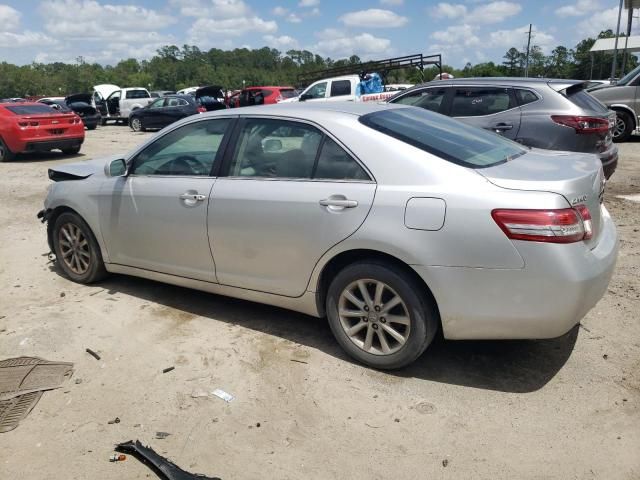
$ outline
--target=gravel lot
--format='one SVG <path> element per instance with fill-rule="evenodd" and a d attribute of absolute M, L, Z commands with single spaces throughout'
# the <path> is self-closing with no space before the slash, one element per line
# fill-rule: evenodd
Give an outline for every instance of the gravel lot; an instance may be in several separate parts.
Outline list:
<path fill-rule="evenodd" d="M 137 460 L 109 463 L 114 444 L 135 438 L 147 443 L 185 469 L 227 479 L 414 479 L 418 478 L 565 479 L 640 479 L 640 204 L 616 196 L 640 193 L 640 137 L 621 145 L 621 164 L 607 187 L 605 202 L 620 229 L 621 247 L 617 268 L 607 294 L 575 330 L 557 340 L 521 342 L 436 342 L 415 365 L 399 373 L 382 373 L 351 363 L 336 344 L 325 321 L 273 308 L 119 275 L 90 288 L 66 281 L 48 261 L 44 227 L 34 218 L 44 199 L 49 166 L 125 151 L 151 136 L 120 126 L 107 126 L 88 133 L 81 155 L 71 158 L 56 153 L 26 156 L 0 167 L 0 359 L 26 355 L 75 363 L 75 376 L 60 389 L 45 393 L 37 406 L 16 430 L 0 435 L 0 477 L 8 479 L 138 479 L 155 477 Z M 230 403 L 201 393 L 221 388 L 237 397 Z M 84 352 L 87 347 L 101 353 L 100 362 Z M 157 430 L 172 433 L 166 439 L 155 439 Z M 162 370 L 172 365 L 176 369 L 163 375 Z M 117 416 L 121 423 L 107 424 Z"/>

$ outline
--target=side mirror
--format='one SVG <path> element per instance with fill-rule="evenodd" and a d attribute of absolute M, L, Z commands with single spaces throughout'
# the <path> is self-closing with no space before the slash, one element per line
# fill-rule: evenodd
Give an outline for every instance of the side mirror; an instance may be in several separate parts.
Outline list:
<path fill-rule="evenodd" d="M 300 94 L 299 101 L 305 101 L 314 97 L 312 95 L 308 93 L 305 93 L 301 95 Z"/>
<path fill-rule="evenodd" d="M 127 172 L 127 167 L 126 163 L 124 159 L 118 159 L 107 162 L 104 169 L 105 176 L 110 177 L 115 177 L 124 176 Z"/>
<path fill-rule="evenodd" d="M 263 148 L 265 152 L 273 153 L 274 152 L 278 152 L 282 150 L 283 145 L 281 140 L 277 139 L 267 139 L 264 143 Z"/>

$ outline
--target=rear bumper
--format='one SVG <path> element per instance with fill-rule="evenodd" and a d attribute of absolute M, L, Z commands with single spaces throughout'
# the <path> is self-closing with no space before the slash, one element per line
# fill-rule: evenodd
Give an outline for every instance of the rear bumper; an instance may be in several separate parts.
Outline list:
<path fill-rule="evenodd" d="M 553 338 L 564 334 L 580 321 L 605 293 L 614 270 L 618 248 L 617 231 L 606 209 L 603 213 L 603 226 L 599 242 L 592 251 L 581 242 L 567 245 L 515 241 L 516 246 L 525 260 L 525 267 L 521 269 L 493 269 L 446 267 L 413 267 L 431 288 L 439 308 L 445 339 L 530 339 Z"/>
<path fill-rule="evenodd" d="M 603 167 L 604 174 L 606 179 L 609 179 L 613 174 L 617 167 L 618 163 L 618 147 L 613 144 L 611 148 L 605 152 L 603 152 L 598 155 L 602 163 Z"/>
<path fill-rule="evenodd" d="M 43 152 L 55 149 L 67 149 L 82 145 L 85 138 L 82 137 L 78 138 L 69 138 L 53 140 L 27 142 L 22 152 L 26 153 L 33 152 Z"/>

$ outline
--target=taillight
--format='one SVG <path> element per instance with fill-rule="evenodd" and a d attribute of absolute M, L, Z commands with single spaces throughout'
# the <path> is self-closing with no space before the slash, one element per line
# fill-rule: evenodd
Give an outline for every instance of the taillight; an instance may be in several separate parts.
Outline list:
<path fill-rule="evenodd" d="M 551 210 L 532 210 L 498 209 L 492 211 L 492 217 L 497 224 L 510 239 L 551 243 L 573 243 L 592 238 L 593 233 L 590 213 L 586 205 L 580 205 L 574 208 Z"/>
<path fill-rule="evenodd" d="M 551 118 L 555 123 L 572 128 L 579 134 L 602 133 L 607 133 L 609 130 L 609 123 L 608 119 L 595 117 L 583 116 L 559 115 L 552 115 Z"/>
<path fill-rule="evenodd" d="M 30 123 L 29 121 L 29 125 L 32 126 L 39 126 L 39 122 L 35 121 L 31 121 Z"/>
<path fill-rule="evenodd" d="M 199 113 L 205 113 L 207 111 L 205 107 L 200 106 L 196 108 Z"/>
<path fill-rule="evenodd" d="M 19 121 L 18 124 L 21 127 L 27 127 L 29 123 L 30 122 Z"/>

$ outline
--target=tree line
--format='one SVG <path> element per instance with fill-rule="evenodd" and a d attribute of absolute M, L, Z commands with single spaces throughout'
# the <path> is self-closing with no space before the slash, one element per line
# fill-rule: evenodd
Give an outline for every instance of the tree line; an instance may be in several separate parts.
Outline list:
<path fill-rule="evenodd" d="M 228 51 L 215 48 L 203 52 L 196 46 L 185 45 L 181 48 L 172 45 L 161 47 L 150 60 L 126 59 L 113 66 L 84 62 L 81 56 L 76 64 L 60 63 L 33 63 L 29 65 L 18 66 L 5 62 L 0 63 L 0 98 L 42 95 L 53 96 L 90 91 L 93 85 L 111 83 L 123 86 L 145 87 L 151 90 L 174 90 L 197 85 L 220 85 L 231 90 L 252 85 L 296 85 L 298 74 L 316 70 L 360 63 L 360 58 L 354 55 L 346 59 L 332 60 L 305 50 L 291 50 L 284 52 L 266 47 L 255 49 L 240 48 Z M 587 37 L 570 50 L 562 45 L 555 48 L 546 56 L 540 47 L 535 45 L 530 48 L 528 72 L 530 77 L 552 77 L 556 78 L 599 79 L 610 77 L 612 54 L 599 52 L 591 55 L 589 51 L 596 39 Z M 526 53 L 512 46 L 505 54 L 502 63 L 486 62 L 473 65 L 469 63 L 459 70 L 444 64 L 442 69 L 457 77 L 524 76 Z M 422 70 L 408 69 L 389 72 L 386 80 L 390 83 L 416 83 L 432 80 L 438 73 L 436 66 Z M 636 57 L 629 55 L 625 64 L 626 73 L 637 65 Z M 609 38 L 615 35 L 610 29 L 600 33 L 598 38 Z"/>

